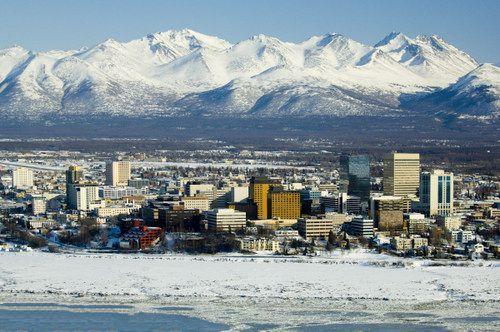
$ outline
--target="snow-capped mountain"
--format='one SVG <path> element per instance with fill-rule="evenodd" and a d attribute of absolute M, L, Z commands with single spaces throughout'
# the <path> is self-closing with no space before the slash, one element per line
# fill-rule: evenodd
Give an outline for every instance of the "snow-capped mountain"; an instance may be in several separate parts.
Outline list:
<path fill-rule="evenodd" d="M 475 119 L 490 120 L 500 117 L 500 68 L 490 64 L 483 64 L 462 77 L 455 83 L 444 89 L 435 92 L 411 103 L 411 106 L 422 109 L 433 114 L 448 116 L 452 116 L 460 119 L 477 118 Z"/>
<path fill-rule="evenodd" d="M 232 44 L 221 39 L 186 29 L 180 31 L 170 30 L 149 35 L 143 38 L 124 43 L 109 39 L 93 47 L 70 51 L 30 52 L 18 46 L 0 51 L 0 115 L 11 121 L 22 119 L 59 121 L 70 118 L 90 118 L 94 116 L 153 117 L 196 115 L 227 116 L 251 116 L 324 115 L 328 116 L 371 115 L 401 116 L 404 112 L 401 100 L 423 95 L 435 96 L 469 86 L 468 91 L 488 78 L 488 91 L 498 90 L 498 69 L 493 66 L 481 66 L 470 56 L 436 36 L 419 36 L 413 39 L 399 33 L 391 33 L 374 46 L 365 45 L 340 34 L 328 34 L 312 37 L 300 43 L 289 43 L 270 36 L 260 35 Z M 456 113 L 473 116 L 498 116 L 498 93 L 488 93 L 486 98 L 493 98 L 495 102 L 483 101 L 490 106 L 478 111 L 464 108 Z M 481 98 L 480 94 L 457 92 L 456 98 Z M 451 108 L 458 103 L 449 102 Z"/>
<path fill-rule="evenodd" d="M 437 36 L 417 36 L 414 40 L 400 33 L 393 32 L 374 46 L 384 52 L 403 65 L 420 76 L 427 78 L 437 86 L 442 87 L 454 82 L 457 78 L 476 68 L 478 64 L 472 57 L 453 46 L 447 43 L 441 38 Z"/>

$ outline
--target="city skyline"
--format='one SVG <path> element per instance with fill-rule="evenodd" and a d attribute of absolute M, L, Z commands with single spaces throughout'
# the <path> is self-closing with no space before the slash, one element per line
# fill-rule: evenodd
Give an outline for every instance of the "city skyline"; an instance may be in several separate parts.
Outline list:
<path fill-rule="evenodd" d="M 186 148 L 143 150 L 127 141 L 127 147 L 101 150 L 96 146 L 84 152 L 66 145 L 64 150 L 53 147 L 0 150 L 0 257 L 4 263 L 0 269 L 0 280 L 11 280 L 0 287 L 0 312 L 9 331 L 35 325 L 55 331 L 71 325 L 83 330 L 145 330 L 197 328 L 202 331 L 217 323 L 215 330 L 240 329 L 242 325 L 273 326 L 272 330 L 324 326 L 329 330 L 384 327 L 462 330 L 472 322 L 477 330 L 490 329 L 492 320 L 474 321 L 478 311 L 497 321 L 498 229 L 500 206 L 497 167 L 489 171 L 468 159 L 454 157 L 454 153 L 417 152 L 414 148 L 387 155 L 381 151 L 340 153 L 334 148 L 319 147 L 310 141 L 299 151 L 287 147 L 271 151 L 242 147 L 202 149 Z M 355 321 L 346 322 L 344 312 L 362 312 Z M 412 317 L 411 325 L 400 323 L 402 310 Z M 52 319 L 63 304 L 65 316 L 57 320 Z M 263 307 L 257 299 L 265 299 L 278 305 Z M 369 203 L 362 202 L 355 192 L 369 195 Z M 170 314 L 160 309 L 176 310 L 175 320 L 169 320 Z M 429 314 L 440 318 L 440 324 L 429 322 Z M 118 313 L 114 308 L 116 303 L 127 303 Z M 301 314 L 310 310 L 323 310 L 314 315 Z M 345 179 L 354 187 L 345 189 Z M 463 320 L 456 320 L 458 309 Z M 436 287 L 436 272 L 441 286 Z"/>

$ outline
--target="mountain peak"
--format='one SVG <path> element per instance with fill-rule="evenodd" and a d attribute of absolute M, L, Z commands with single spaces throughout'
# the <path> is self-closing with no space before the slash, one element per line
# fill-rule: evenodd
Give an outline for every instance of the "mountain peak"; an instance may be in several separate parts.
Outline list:
<path fill-rule="evenodd" d="M 184 48 L 193 50 L 201 47 L 205 47 L 218 49 L 222 49 L 230 47 L 230 43 L 217 37 L 203 34 L 190 29 L 184 28 L 186 29 L 178 30 L 172 29 L 162 32 L 157 32 L 152 34 L 148 34 L 145 38 L 148 39 L 151 44 L 163 43 L 168 45 L 173 44 L 180 46 Z"/>
<path fill-rule="evenodd" d="M 263 34 L 257 34 L 259 35 L 254 35 L 249 38 L 248 40 L 254 41 L 262 43 L 277 43 L 275 42 L 281 43 L 281 39 L 280 41 L 278 38 L 270 36 Z"/>
<path fill-rule="evenodd" d="M 333 42 L 338 40 L 339 41 L 343 41 L 347 42 L 351 39 L 339 33 L 329 33 L 319 37 L 321 37 L 321 40 L 317 42 L 317 45 L 320 46 L 325 46 L 332 43 Z"/>
<path fill-rule="evenodd" d="M 21 46 L 17 45 L 13 45 L 13 46 L 4 49 L 0 49 L 0 55 L 5 54 L 17 54 L 30 52 Z"/>
<path fill-rule="evenodd" d="M 121 43 L 116 40 L 112 38 L 109 38 L 102 42 L 103 43 L 98 44 L 98 46 L 107 47 L 115 47 L 121 45 Z"/>
<path fill-rule="evenodd" d="M 159 38 L 167 36 L 171 38 L 177 38 L 194 37 L 198 35 L 201 36 L 207 36 L 203 34 L 190 29 L 185 28 L 180 30 L 175 29 L 171 29 L 164 31 L 160 31 L 153 33 L 147 35 L 148 38 Z"/>
<path fill-rule="evenodd" d="M 385 46 L 389 46 L 394 49 L 395 48 L 399 48 L 409 43 L 411 39 L 407 37 L 407 36 L 400 32 L 399 32 L 394 31 L 390 33 L 380 41 L 374 45 L 374 47 L 379 48 L 381 48 Z"/>

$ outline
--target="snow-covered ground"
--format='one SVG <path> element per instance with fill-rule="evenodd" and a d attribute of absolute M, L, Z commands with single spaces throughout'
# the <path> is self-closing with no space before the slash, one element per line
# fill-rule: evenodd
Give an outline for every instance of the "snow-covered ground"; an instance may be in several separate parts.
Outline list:
<path fill-rule="evenodd" d="M 187 314 L 237 326 L 249 321 L 275 323 L 281 326 L 296 326 L 306 323 L 324 324 L 343 321 L 347 312 L 364 312 L 363 318 L 357 318 L 356 322 L 365 321 L 385 322 L 391 313 L 404 312 L 409 315 L 413 313 L 426 321 L 430 314 L 439 317 L 494 317 L 485 326 L 498 326 L 499 313 L 496 308 L 500 299 L 500 273 L 498 261 L 447 263 L 419 260 L 402 259 L 365 252 L 336 253 L 320 257 L 293 257 L 224 255 L 208 256 L 162 255 L 74 254 L 31 253 L 0 253 L 0 302 L 7 303 L 25 301 L 95 303 L 132 303 L 144 310 L 151 310 L 151 305 L 186 305 L 195 308 Z M 464 322 L 449 321 L 446 326 L 461 327 Z M 278 318 L 276 308 L 282 309 Z M 340 315 L 332 315 L 333 310 Z"/>
<path fill-rule="evenodd" d="M 57 254 L 34 252 L 30 253 L 1 253 L 0 286 L 2 291 L 72 293 L 118 295 L 129 295 L 146 298 L 157 295 L 179 296 L 230 297 L 241 296 L 291 298 L 362 298 L 423 301 L 454 299 L 494 300 L 500 297 L 500 270 L 495 262 L 477 262 L 464 266 L 429 266 L 432 261 L 403 260 L 387 256 L 368 253 L 349 253 L 317 258 L 302 257 L 246 256 L 235 255 L 219 256 L 77 254 Z"/>

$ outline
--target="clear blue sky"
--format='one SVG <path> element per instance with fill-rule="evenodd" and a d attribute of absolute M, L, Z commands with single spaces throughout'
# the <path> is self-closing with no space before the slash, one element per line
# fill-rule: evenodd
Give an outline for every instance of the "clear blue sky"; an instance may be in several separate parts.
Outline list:
<path fill-rule="evenodd" d="M 343 1 L 327 0 L 143 0 L 0 0 L 0 49 L 17 44 L 36 51 L 52 49 L 70 49 L 93 45 L 110 37 L 122 41 L 141 37 L 151 32 L 188 28 L 204 33 L 215 35 L 233 42 L 261 33 L 274 36 L 286 41 L 299 41 L 311 36 L 336 31 L 364 43 L 373 44 L 392 31 L 399 31 L 411 36 L 419 34 L 437 34 L 469 53 L 481 62 L 500 62 L 500 0 L 347 0 Z"/>

